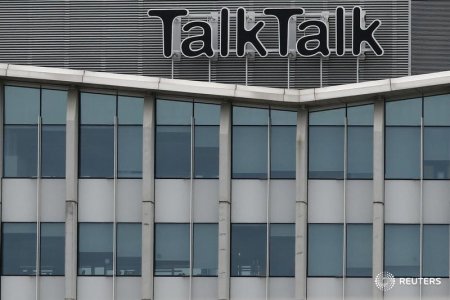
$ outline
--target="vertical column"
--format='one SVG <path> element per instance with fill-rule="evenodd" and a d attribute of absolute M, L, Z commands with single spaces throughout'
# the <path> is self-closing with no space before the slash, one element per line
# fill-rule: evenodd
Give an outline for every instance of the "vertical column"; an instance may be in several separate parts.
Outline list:
<path fill-rule="evenodd" d="M 66 185 L 65 238 L 65 300 L 75 300 L 77 296 L 77 230 L 78 216 L 77 212 L 78 206 L 78 90 L 72 86 L 68 91 L 67 108 L 66 141 Z"/>
<path fill-rule="evenodd" d="M 296 219 L 295 230 L 296 234 L 295 243 L 295 300 L 306 300 L 307 278 L 307 221 L 308 195 L 307 191 L 308 183 L 307 169 L 308 129 L 308 113 L 306 109 L 300 108 L 297 113 L 297 124 L 296 147 Z"/>
<path fill-rule="evenodd" d="M 143 195 L 142 202 L 142 300 L 152 300 L 154 293 L 153 262 L 154 264 L 154 218 L 155 198 L 154 175 L 154 152 L 155 130 L 155 100 L 154 95 L 147 93 L 144 98 L 143 136 L 143 178 L 142 191 Z"/>
<path fill-rule="evenodd" d="M 384 200 L 385 196 L 384 183 L 384 101 L 380 99 L 374 103 L 374 139 L 373 143 L 374 147 L 373 152 L 374 157 L 373 158 L 373 270 L 372 275 L 374 279 L 379 273 L 383 272 L 384 266 Z M 373 299 L 383 299 L 383 292 L 373 285 Z"/>
<path fill-rule="evenodd" d="M 3 83 L 0 83 L 0 235 L 2 231 L 2 189 L 3 167 L 3 141 L 4 143 L 3 134 L 3 120 L 4 112 L 3 114 L 4 102 L 4 87 Z M 0 249 L 2 249 L 2 247 L 1 240 L 2 240 L 0 237 Z M 0 296 L 1 294 L 1 284 L 0 286 Z"/>
<path fill-rule="evenodd" d="M 231 216 L 230 212 L 231 210 L 231 103 L 222 103 L 221 108 L 220 120 L 219 155 L 219 215 L 218 266 L 218 300 L 228 300 L 230 296 L 230 255 L 231 251 L 230 246 L 230 238 L 231 234 L 230 230 Z"/>

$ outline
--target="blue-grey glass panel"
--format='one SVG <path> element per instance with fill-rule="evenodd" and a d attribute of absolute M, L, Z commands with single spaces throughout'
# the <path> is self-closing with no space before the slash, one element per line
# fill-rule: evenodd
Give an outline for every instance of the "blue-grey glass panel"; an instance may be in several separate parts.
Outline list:
<path fill-rule="evenodd" d="M 59 124 L 61 125 L 66 124 L 66 113 L 67 99 L 68 95 L 67 91 L 42 89 L 42 124 Z"/>
<path fill-rule="evenodd" d="M 287 277 L 291 277 L 295 276 L 295 224 L 270 224 L 270 247 L 269 254 L 270 252 L 269 264 L 270 276 Z"/>
<path fill-rule="evenodd" d="M 233 106 L 233 125 L 268 125 L 269 109 L 253 108 L 245 107 Z"/>
<path fill-rule="evenodd" d="M 157 126 L 156 131 L 156 178 L 190 178 L 191 151 L 191 126 Z"/>
<path fill-rule="evenodd" d="M 42 125 L 42 135 L 41 140 L 42 144 L 41 163 L 41 172 L 43 177 L 65 177 L 65 154 L 66 144 L 65 125 Z"/>
<path fill-rule="evenodd" d="M 80 141 L 79 150 L 80 164 L 79 162 L 80 170 L 80 177 L 86 177 L 109 178 L 113 177 L 114 173 L 114 126 L 90 126 L 84 125 L 80 127 Z"/>
<path fill-rule="evenodd" d="M 231 276 L 266 276 L 266 224 L 231 224 Z"/>
<path fill-rule="evenodd" d="M 35 177 L 37 174 L 37 154 L 38 134 L 36 125 L 5 125 L 4 130 L 4 177 Z"/>
<path fill-rule="evenodd" d="M 163 100 L 157 100 L 156 105 L 156 117 L 157 125 L 190 125 L 193 114 L 192 112 L 193 108 L 192 102 L 175 101 Z"/>
<path fill-rule="evenodd" d="M 163 224 L 155 224 L 155 270 L 154 272 L 155 276 L 189 276 L 190 274 L 189 270 L 190 266 L 190 255 L 189 242 L 190 238 L 189 229 L 189 224 Z"/>
<path fill-rule="evenodd" d="M 346 258 L 346 275 L 350 277 L 371 277 L 372 273 L 372 224 L 347 224 L 347 242 L 346 251 L 347 249 Z"/>
<path fill-rule="evenodd" d="M 420 248 L 420 240 L 419 225 L 413 225 L 407 224 L 397 225 L 387 224 L 385 227 L 385 271 L 392 273 L 395 277 L 415 277 L 419 276 Z"/>
<path fill-rule="evenodd" d="M 309 126 L 309 178 L 326 179 L 342 179 L 344 174 L 344 132 L 345 130 L 343 126 Z"/>
<path fill-rule="evenodd" d="M 6 276 L 11 275 L 19 275 L 26 276 L 35 275 L 36 271 L 36 223 L 2 223 L 2 275 Z"/>
<path fill-rule="evenodd" d="M 220 105 L 211 104 L 199 103 L 194 103 L 194 109 L 195 125 L 220 125 Z"/>
<path fill-rule="evenodd" d="M 309 113 L 309 125 L 344 125 L 345 123 L 345 119 L 346 109 L 344 108 L 338 108 L 340 109 L 335 109 L 327 110 L 312 112 Z"/>
<path fill-rule="evenodd" d="M 219 126 L 196 126 L 195 129 L 195 150 L 194 148 L 195 176 L 197 178 L 218 178 L 219 174 Z"/>
<path fill-rule="evenodd" d="M 347 164 L 347 177 L 350 179 L 368 179 L 372 178 L 373 172 L 373 127 L 366 127 L 350 126 L 347 128 L 348 132 L 347 141 L 348 145 Z"/>
<path fill-rule="evenodd" d="M 385 138 L 386 145 L 385 156 L 385 174 L 386 179 L 418 179 L 420 175 L 420 128 L 414 127 L 386 127 Z"/>
<path fill-rule="evenodd" d="M 121 125 L 127 124 L 128 125 L 142 125 L 143 120 L 144 100 L 143 98 L 136 97 L 122 96 L 118 96 L 118 123 Z"/>
<path fill-rule="evenodd" d="M 110 125 L 114 124 L 114 119 L 116 115 L 116 96 L 114 95 L 101 94 L 87 93 L 81 93 L 80 98 L 81 119 L 81 124 L 91 124 Z"/>
<path fill-rule="evenodd" d="M 232 168 L 233 178 L 267 178 L 267 169 L 268 157 L 267 153 L 268 143 L 268 127 L 264 126 L 233 126 L 232 149 Z"/>
<path fill-rule="evenodd" d="M 118 126 L 118 177 L 124 178 L 142 178 L 142 137 L 142 126 Z"/>
<path fill-rule="evenodd" d="M 450 179 L 450 127 L 424 127 L 424 179 Z"/>
<path fill-rule="evenodd" d="M 374 108 L 373 104 L 369 104 L 371 105 L 354 106 L 350 107 L 347 108 L 347 121 L 348 125 L 373 125 L 373 120 Z"/>
<path fill-rule="evenodd" d="M 343 259 L 342 255 L 343 247 L 343 224 L 309 224 L 308 229 L 308 276 L 322 276 L 333 277 L 342 276 L 342 271 Z"/>
<path fill-rule="evenodd" d="M 17 87 L 9 86 L 5 86 L 5 109 L 4 114 L 5 118 L 4 123 L 7 124 L 37 124 L 40 111 L 40 90 L 36 88 Z"/>
<path fill-rule="evenodd" d="M 271 126 L 271 178 L 278 178 L 291 179 L 295 178 L 296 156 L 296 126 Z"/>
<path fill-rule="evenodd" d="M 79 223 L 78 244 L 78 275 L 95 276 L 113 275 L 113 224 L 109 223 Z"/>
<path fill-rule="evenodd" d="M 441 95 L 426 97 L 424 99 L 424 126 L 450 126 L 450 93 L 445 95 Z"/>
<path fill-rule="evenodd" d="M 65 262 L 65 223 L 41 223 L 40 240 L 40 274 L 50 276 L 64 276 Z"/>
<path fill-rule="evenodd" d="M 422 273 L 423 277 L 449 277 L 449 225 L 424 225 L 423 230 L 423 264 Z"/>
<path fill-rule="evenodd" d="M 217 276 L 218 260 L 218 224 L 194 224 L 194 230 L 193 269 L 192 271 L 194 276 Z"/>
<path fill-rule="evenodd" d="M 296 126 L 297 122 L 297 113 L 298 112 L 294 111 L 293 111 L 271 110 L 271 125 L 289 125 Z"/>
<path fill-rule="evenodd" d="M 116 274 L 119 276 L 137 276 L 141 275 L 141 242 L 142 238 L 141 229 L 142 227 L 140 223 L 118 223 L 117 226 L 117 259 Z"/>
<path fill-rule="evenodd" d="M 392 125 L 415 126 L 420 126 L 421 122 L 422 110 L 422 98 L 416 98 L 414 99 L 386 102 L 386 125 Z"/>

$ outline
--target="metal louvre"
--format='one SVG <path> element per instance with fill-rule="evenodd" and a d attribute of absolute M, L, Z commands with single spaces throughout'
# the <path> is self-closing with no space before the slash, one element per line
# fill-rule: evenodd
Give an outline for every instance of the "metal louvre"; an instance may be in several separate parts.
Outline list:
<path fill-rule="evenodd" d="M 260 0 L 256 1 L 244 0 L 215 1 L 125 0 L 110 1 L 90 0 L 80 1 L 18 0 L 0 2 L 0 62 L 5 63 L 68 68 L 165 77 L 170 78 L 172 74 L 172 61 L 162 56 L 162 34 L 161 23 L 158 19 L 147 17 L 146 13 L 149 8 L 161 8 L 184 7 L 190 9 L 192 13 L 208 13 L 226 6 L 233 10 L 240 6 L 252 11 L 260 12 L 266 7 L 302 6 L 309 12 L 320 12 L 326 10 L 333 10 L 341 4 L 349 10 L 356 5 L 360 5 L 367 13 L 368 24 L 377 17 L 384 22 L 375 35 L 386 52 L 381 58 L 369 53 L 359 64 L 359 81 L 366 81 L 408 75 L 408 40 L 409 0 L 364 0 L 328 1 Z M 290 63 L 290 87 L 303 88 L 324 86 L 357 82 L 357 59 L 349 54 L 341 58 L 333 54 L 327 59 L 322 59 L 322 79 L 320 75 L 320 57 L 307 58 L 299 57 Z M 287 87 L 287 58 L 282 58 L 274 53 L 265 58 L 256 57 L 248 62 L 248 84 L 260 86 Z M 211 81 L 228 83 L 245 84 L 245 58 L 240 58 L 233 55 L 211 62 Z M 204 57 L 191 59 L 185 58 L 173 64 L 173 78 L 205 81 L 209 80 L 209 60 Z M 266 26 L 261 34 L 261 39 L 268 47 L 275 48 L 277 44 L 277 26 L 274 18 L 265 18 Z M 231 19 L 231 43 L 234 48 L 234 18 Z M 352 43 L 347 33 L 347 48 Z M 350 32 L 350 21 L 347 20 L 347 32 Z"/>

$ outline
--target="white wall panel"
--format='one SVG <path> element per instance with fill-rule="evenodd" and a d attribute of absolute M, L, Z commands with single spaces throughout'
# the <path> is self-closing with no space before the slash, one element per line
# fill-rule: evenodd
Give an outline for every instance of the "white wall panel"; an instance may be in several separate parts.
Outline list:
<path fill-rule="evenodd" d="M 411 180 L 385 180 L 385 223 L 420 223 L 420 182 Z"/>
<path fill-rule="evenodd" d="M 424 223 L 450 223 L 450 181 L 437 181 L 425 180 L 423 186 L 424 190 L 423 203 L 423 213 Z"/>
<path fill-rule="evenodd" d="M 138 179 L 119 179 L 117 186 L 117 199 L 116 214 L 118 222 L 141 222 L 142 206 L 142 180 Z"/>
<path fill-rule="evenodd" d="M 422 285 L 422 300 L 440 300 L 449 299 L 450 292 L 450 288 L 449 279 L 447 278 L 441 278 L 441 284 L 439 285 Z"/>
<path fill-rule="evenodd" d="M 117 277 L 116 280 L 116 300 L 141 300 L 141 283 L 142 279 L 139 277 Z"/>
<path fill-rule="evenodd" d="M 352 300 L 367 300 L 372 298 L 372 290 L 374 283 L 371 278 L 345 278 L 345 299 Z"/>
<path fill-rule="evenodd" d="M 385 291 L 384 295 L 384 299 L 387 300 L 401 300 L 399 299 L 406 300 L 419 300 L 420 298 L 420 286 L 418 285 L 399 285 L 399 280 L 400 279 L 396 278 L 396 283 L 394 287 L 390 290 L 389 291 Z"/>
<path fill-rule="evenodd" d="M 347 180 L 346 205 L 346 222 L 353 223 L 372 223 L 373 191 L 373 180 Z"/>
<path fill-rule="evenodd" d="M 267 219 L 267 180 L 258 180 L 236 179 L 232 181 L 232 190 L 231 221 L 234 223 L 265 223 Z"/>
<path fill-rule="evenodd" d="M 97 277 L 91 276 L 83 277 L 81 276 L 77 278 L 77 300 L 112 300 L 112 288 L 113 286 L 112 281 L 112 277 Z"/>
<path fill-rule="evenodd" d="M 190 188 L 190 179 L 157 179 L 155 182 L 155 222 L 189 222 L 189 210 Z"/>
<path fill-rule="evenodd" d="M 343 189 L 344 185 L 342 180 L 308 180 L 308 223 L 343 223 Z"/>
<path fill-rule="evenodd" d="M 230 281 L 231 286 L 230 287 L 230 300 L 265 300 L 265 290 L 266 278 L 232 277 Z"/>
<path fill-rule="evenodd" d="M 270 222 L 275 223 L 295 223 L 295 211 L 296 191 L 296 187 L 295 180 L 271 180 L 270 185 Z"/>
<path fill-rule="evenodd" d="M 208 180 L 194 179 L 194 195 L 193 210 L 194 222 L 218 222 L 218 214 L 219 192 L 219 181 L 214 179 Z"/>
<path fill-rule="evenodd" d="M 27 276 L 1 276 L 1 300 L 32 300 L 36 299 L 35 294 L 36 296 L 36 281 L 35 277 Z"/>
<path fill-rule="evenodd" d="M 343 287 L 342 282 L 342 278 L 307 278 L 307 300 L 342 300 L 342 289 Z"/>
<path fill-rule="evenodd" d="M 193 295 L 192 299 L 195 300 L 206 300 L 217 299 L 217 277 L 194 277 L 193 280 L 193 288 L 192 286 L 193 291 Z"/>
<path fill-rule="evenodd" d="M 65 222 L 65 210 L 66 190 L 65 179 L 41 179 L 41 206 L 40 210 L 41 214 L 40 220 L 44 222 Z"/>
<path fill-rule="evenodd" d="M 2 222 L 36 222 L 36 179 L 2 179 Z"/>
<path fill-rule="evenodd" d="M 269 281 L 269 299 L 272 300 L 291 300 L 295 299 L 295 279 L 293 278 L 270 278 Z"/>
<path fill-rule="evenodd" d="M 79 201 L 78 214 L 79 222 L 113 222 L 113 179 L 79 179 Z"/>
<path fill-rule="evenodd" d="M 184 300 L 188 299 L 189 291 L 189 277 L 154 277 L 154 300 Z"/>
<path fill-rule="evenodd" d="M 65 281 L 63 276 L 44 276 L 39 278 L 40 286 L 40 299 L 51 300 L 59 300 L 64 299 L 65 295 Z"/>

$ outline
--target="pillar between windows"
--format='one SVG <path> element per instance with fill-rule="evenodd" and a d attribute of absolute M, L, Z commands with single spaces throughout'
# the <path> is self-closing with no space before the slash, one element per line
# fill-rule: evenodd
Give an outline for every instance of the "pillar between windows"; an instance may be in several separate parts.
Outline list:
<path fill-rule="evenodd" d="M 4 114 L 3 112 L 4 104 L 4 84 L 0 82 L 0 159 L 0 211 L 0 234 L 2 231 L 2 194 L 3 196 L 2 189 L 3 167 L 3 148 L 4 150 L 3 143 L 4 142 L 3 135 L 3 126 L 4 122 L 3 118 Z M 0 249 L 2 249 L 1 239 L 0 239 Z M 1 288 L 0 286 L 0 290 L 1 292 Z"/>

